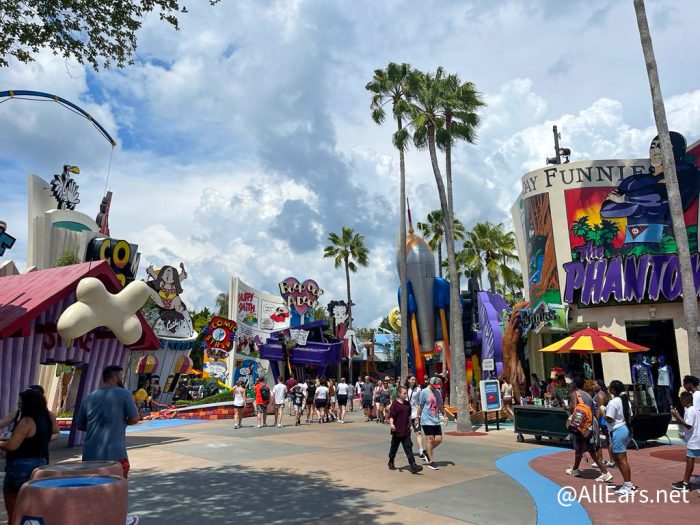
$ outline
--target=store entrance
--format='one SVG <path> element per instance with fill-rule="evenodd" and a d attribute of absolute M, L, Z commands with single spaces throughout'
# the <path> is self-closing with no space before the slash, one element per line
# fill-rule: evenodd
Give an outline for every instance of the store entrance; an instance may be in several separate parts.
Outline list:
<path fill-rule="evenodd" d="M 675 406 L 679 406 L 677 393 L 679 388 L 679 366 L 673 320 L 651 320 L 647 321 L 625 321 L 627 340 L 648 347 L 649 351 L 636 354 L 630 354 L 630 369 L 636 363 L 639 355 L 643 357 L 644 362 L 650 366 L 657 400 L 659 396 L 658 387 L 658 380 L 659 358 L 665 356 L 667 364 L 673 368 L 673 383 L 671 387 L 671 397 Z"/>

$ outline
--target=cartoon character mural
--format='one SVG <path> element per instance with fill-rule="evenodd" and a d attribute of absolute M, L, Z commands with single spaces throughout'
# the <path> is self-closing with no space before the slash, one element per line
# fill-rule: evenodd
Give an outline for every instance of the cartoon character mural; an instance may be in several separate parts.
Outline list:
<path fill-rule="evenodd" d="M 525 238 L 525 243 L 528 248 L 527 259 L 529 267 L 529 279 L 530 301 L 533 308 L 541 302 L 556 304 L 561 304 L 561 297 L 557 271 L 557 264 L 554 240 L 552 232 L 552 218 L 548 193 L 545 193 L 526 198 L 521 201 L 521 216 Z"/>
<path fill-rule="evenodd" d="M 192 321 L 188 311 L 180 296 L 183 291 L 180 282 L 188 277 L 183 263 L 180 263 L 180 273 L 172 266 L 164 266 L 156 271 L 151 264 L 147 269 L 148 276 L 152 279 L 145 283 L 152 289 L 150 296 L 159 308 L 159 316 L 154 326 L 154 331 L 159 337 L 178 338 L 190 338 L 194 332 Z"/>
<path fill-rule="evenodd" d="M 600 215 L 604 218 L 622 218 L 626 220 L 624 243 L 628 255 L 639 255 L 646 253 L 677 253 L 672 226 L 666 183 L 664 175 L 660 141 L 657 135 L 651 142 L 649 151 L 651 165 L 648 172 L 633 175 L 622 180 L 616 189 L 610 192 L 600 208 Z M 695 212 L 690 226 L 697 249 L 697 198 L 700 191 L 700 177 L 693 158 L 691 163 L 685 158 L 686 148 L 686 141 L 682 134 L 671 131 L 670 135 L 683 209 L 685 213 L 695 204 Z"/>
<path fill-rule="evenodd" d="M 650 146 L 650 166 L 647 170 L 640 166 L 628 176 L 621 179 L 617 187 L 587 187 L 565 190 L 565 197 L 572 261 L 563 265 L 566 275 L 564 298 L 567 303 L 576 302 L 582 307 L 613 302 L 673 301 L 680 297 L 681 285 L 677 247 L 672 225 L 658 137 L 654 137 Z M 691 256 L 696 267 L 700 261 L 698 253 L 698 196 L 700 192 L 700 172 L 692 155 L 686 155 L 686 140 L 680 133 L 670 132 Z"/>

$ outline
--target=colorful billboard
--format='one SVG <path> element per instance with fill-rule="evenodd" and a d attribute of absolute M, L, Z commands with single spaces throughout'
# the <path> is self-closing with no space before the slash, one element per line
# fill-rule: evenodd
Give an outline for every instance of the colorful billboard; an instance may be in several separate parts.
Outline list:
<path fill-rule="evenodd" d="M 564 191 L 572 261 L 563 265 L 566 276 L 564 300 L 569 303 L 577 302 L 582 307 L 600 304 L 678 300 L 681 294 L 680 270 L 658 138 L 654 138 L 650 146 L 650 169 L 636 169 L 620 175 L 617 186 L 575 188 Z M 700 192 L 700 177 L 695 158 L 687 155 L 685 138 L 676 132 L 671 132 L 679 188 L 695 276 L 696 288 L 700 283 L 700 260 L 698 254 L 698 196 Z"/>
<path fill-rule="evenodd" d="M 284 299 L 280 296 L 265 293 L 249 286 L 236 277 L 231 281 L 229 311 L 234 313 L 233 318 L 238 327 L 235 344 L 234 351 L 229 357 L 229 373 L 231 373 L 231 384 L 238 373 L 235 363 L 241 360 L 252 360 L 257 363 L 258 367 L 266 371 L 269 366 L 268 360 L 260 360 L 259 348 L 265 343 L 271 332 L 289 328 L 290 324 L 290 311 Z M 257 371 L 263 375 L 262 370 Z"/>

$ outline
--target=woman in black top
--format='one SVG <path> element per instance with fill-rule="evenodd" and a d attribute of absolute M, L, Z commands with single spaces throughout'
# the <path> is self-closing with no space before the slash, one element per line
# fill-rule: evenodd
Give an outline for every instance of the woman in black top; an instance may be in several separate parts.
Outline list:
<path fill-rule="evenodd" d="M 37 390 L 27 389 L 20 393 L 20 399 L 18 405 L 18 413 L 11 437 L 6 441 L 0 442 L 0 449 L 6 452 L 6 463 L 3 490 L 4 500 L 9 522 L 13 523 L 13 512 L 17 496 L 21 486 L 28 481 L 34 469 L 47 464 L 48 448 L 52 433 L 52 421 L 44 398 Z"/>

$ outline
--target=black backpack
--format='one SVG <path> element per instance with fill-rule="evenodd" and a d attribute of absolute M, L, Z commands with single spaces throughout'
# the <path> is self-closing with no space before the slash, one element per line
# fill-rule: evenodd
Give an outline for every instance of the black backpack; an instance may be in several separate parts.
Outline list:
<path fill-rule="evenodd" d="M 271 392 L 268 386 L 267 385 L 263 385 L 260 390 L 261 398 L 264 402 L 268 402 L 270 400 Z"/>

